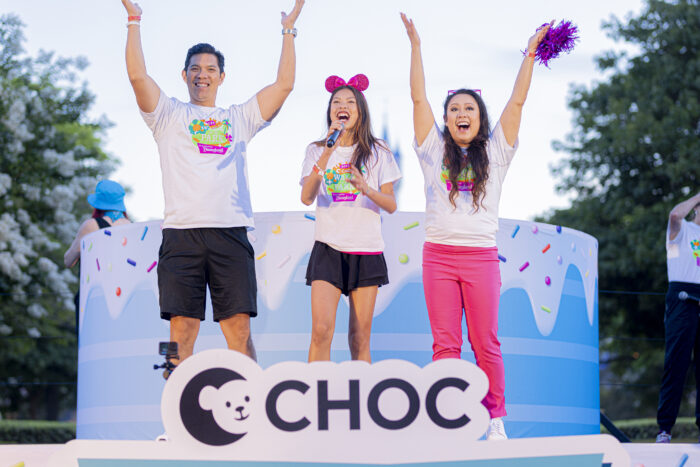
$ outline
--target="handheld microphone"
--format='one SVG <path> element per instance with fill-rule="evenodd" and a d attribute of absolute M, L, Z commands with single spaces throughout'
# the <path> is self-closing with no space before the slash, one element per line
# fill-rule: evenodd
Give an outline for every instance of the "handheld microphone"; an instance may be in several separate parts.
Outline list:
<path fill-rule="evenodd" d="M 688 299 L 690 299 L 696 301 L 700 303 L 700 298 L 693 295 L 689 294 L 685 291 L 679 291 L 678 296 L 679 300 L 684 301 Z"/>
<path fill-rule="evenodd" d="M 344 128 L 344 125 L 341 121 L 341 129 L 336 130 L 329 136 L 325 145 L 329 148 L 333 147 L 337 140 L 340 134 Z"/>

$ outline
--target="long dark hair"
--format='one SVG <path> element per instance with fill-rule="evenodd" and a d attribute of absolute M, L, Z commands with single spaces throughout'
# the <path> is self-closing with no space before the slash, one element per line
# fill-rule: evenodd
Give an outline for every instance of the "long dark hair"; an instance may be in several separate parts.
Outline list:
<path fill-rule="evenodd" d="M 451 185 L 449 199 L 452 205 L 456 208 L 456 198 L 459 193 L 459 189 L 457 179 L 461 171 L 470 163 L 475 177 L 474 184 L 471 191 L 473 207 L 478 211 L 485 195 L 485 186 L 488 179 L 489 162 L 486 147 L 489 137 L 490 128 L 488 114 L 483 100 L 477 92 L 467 89 L 459 89 L 447 97 L 444 103 L 444 111 L 443 118 L 445 119 L 450 101 L 458 94 L 466 94 L 472 96 L 477 103 L 480 116 L 480 125 L 478 133 L 470 143 L 465 158 L 461 148 L 454 140 L 446 125 L 443 131 L 443 137 L 445 144 L 445 154 L 443 163 L 448 168 Z"/>
<path fill-rule="evenodd" d="M 96 219 L 99 218 L 103 218 L 108 211 L 95 208 L 94 207 L 93 212 L 91 217 Z M 130 220 L 125 210 L 123 213 L 124 217 L 128 220 Z"/>
<path fill-rule="evenodd" d="M 353 130 L 352 138 L 353 144 L 357 145 L 353 155 L 352 162 L 361 173 L 363 164 L 369 169 L 366 163 L 372 155 L 372 151 L 375 145 L 380 146 L 388 150 L 388 147 L 385 142 L 375 137 L 372 132 L 368 105 L 363 93 L 351 86 L 340 86 L 332 92 L 328 103 L 327 112 L 327 124 L 329 127 L 332 122 L 331 115 L 331 104 L 335 95 L 342 89 L 349 89 L 354 95 L 358 110 L 358 119 Z M 314 142 L 320 146 L 325 145 L 325 139 Z"/>

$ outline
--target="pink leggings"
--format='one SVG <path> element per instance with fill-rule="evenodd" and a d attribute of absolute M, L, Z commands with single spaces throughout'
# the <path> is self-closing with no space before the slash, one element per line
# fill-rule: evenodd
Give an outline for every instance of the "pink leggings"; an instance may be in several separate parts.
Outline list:
<path fill-rule="evenodd" d="M 426 242 L 423 249 L 423 285 L 433 337 L 433 360 L 445 358 L 460 358 L 462 346 L 462 309 L 465 313 L 469 340 L 476 359 L 476 364 L 488 375 L 489 389 L 483 403 L 492 418 L 506 416 L 504 393 L 505 388 L 504 367 L 497 333 L 498 327 L 498 312 L 501 283 L 497 247 L 482 248 L 445 245 Z"/>

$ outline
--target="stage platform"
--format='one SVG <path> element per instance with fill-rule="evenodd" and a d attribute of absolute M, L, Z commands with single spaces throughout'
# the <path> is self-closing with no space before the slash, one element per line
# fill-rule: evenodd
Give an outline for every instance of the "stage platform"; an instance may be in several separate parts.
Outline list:
<path fill-rule="evenodd" d="M 700 444 L 680 444 L 660 445 L 649 443 L 629 443 L 622 445 L 629 454 L 631 459 L 631 467 L 681 467 L 681 460 L 687 455 L 688 457 L 682 467 L 700 467 Z M 47 465 L 51 456 L 59 451 L 65 445 L 48 444 L 50 445 L 0 445 L 0 467 L 43 467 Z"/>

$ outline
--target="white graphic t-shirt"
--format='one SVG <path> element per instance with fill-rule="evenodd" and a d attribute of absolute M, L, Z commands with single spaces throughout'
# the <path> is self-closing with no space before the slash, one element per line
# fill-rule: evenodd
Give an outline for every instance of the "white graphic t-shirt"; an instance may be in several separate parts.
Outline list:
<path fill-rule="evenodd" d="M 668 278 L 669 282 L 674 281 L 700 284 L 700 226 L 682 219 L 681 228 L 674 240 L 669 240 L 669 232 L 667 227 L 666 240 Z"/>
<path fill-rule="evenodd" d="M 261 129 L 270 124 L 261 117 L 256 95 L 242 105 L 233 105 L 226 109 L 215 107 L 204 107 L 182 102 L 174 98 L 168 98 L 161 89 L 158 105 L 152 113 L 140 112 L 152 132 L 159 149 L 165 205 L 163 228 L 239 227 L 254 227 L 247 172 L 246 147 L 249 140 Z"/>
<path fill-rule="evenodd" d="M 384 251 L 384 244 L 381 232 L 381 220 L 378 206 L 349 182 L 350 170 L 355 146 L 349 147 L 336 147 L 329 159 L 321 182 L 316 200 L 315 240 L 322 242 L 339 251 L 350 253 L 375 253 Z M 401 178 L 401 173 L 392 153 L 381 146 L 376 146 L 366 165 L 362 166 L 362 172 L 370 188 L 379 190 L 381 185 L 394 182 Z M 312 171 L 324 148 L 313 143 L 308 146 L 302 168 L 301 185 L 308 174 L 317 175 Z"/>
<path fill-rule="evenodd" d="M 474 182 L 474 172 L 469 164 L 462 171 L 457 179 L 459 192 L 455 199 L 456 209 L 449 200 L 451 186 L 448 169 L 444 165 L 445 146 L 442 134 L 435 123 L 422 145 L 418 146 L 414 138 L 414 145 L 424 176 L 426 203 L 426 241 L 439 244 L 478 247 L 491 247 L 496 245 L 496 233 L 498 229 L 498 211 L 502 184 L 518 145 L 518 140 L 512 148 L 507 142 L 499 121 L 494 129 L 486 146 L 489 162 L 489 176 L 480 208 L 477 212 L 473 206 L 471 192 Z"/>

